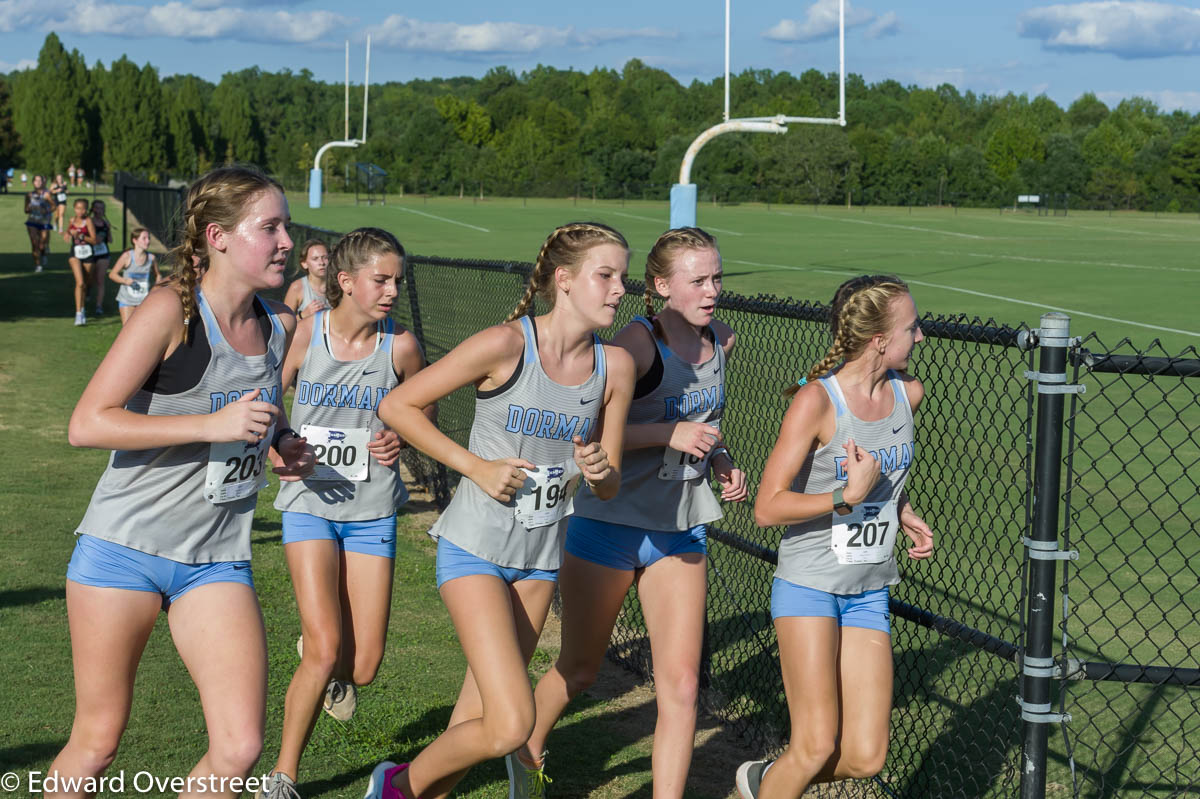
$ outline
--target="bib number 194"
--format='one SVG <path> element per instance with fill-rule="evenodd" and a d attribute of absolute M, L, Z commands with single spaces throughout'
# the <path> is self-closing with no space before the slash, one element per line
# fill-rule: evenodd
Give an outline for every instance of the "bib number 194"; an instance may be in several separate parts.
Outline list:
<path fill-rule="evenodd" d="M 555 523 L 570 513 L 573 507 L 575 479 L 579 472 L 574 460 L 565 463 L 525 470 L 528 477 L 515 498 L 515 516 L 527 528 L 540 527 Z"/>

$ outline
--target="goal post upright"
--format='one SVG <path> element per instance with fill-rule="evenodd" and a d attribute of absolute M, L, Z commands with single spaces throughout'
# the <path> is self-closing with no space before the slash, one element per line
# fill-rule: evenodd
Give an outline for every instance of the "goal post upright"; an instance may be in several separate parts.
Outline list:
<path fill-rule="evenodd" d="M 318 150 L 314 159 L 314 167 L 310 170 L 309 189 L 309 208 L 318 209 L 322 207 L 322 179 L 321 158 L 327 150 L 337 147 L 355 148 L 366 142 L 367 128 L 367 115 L 369 84 L 370 38 L 368 34 L 366 48 L 363 120 L 361 138 L 351 139 L 349 133 L 349 41 L 346 42 L 346 56 L 344 122 L 344 139 L 325 143 Z"/>
<path fill-rule="evenodd" d="M 725 98 L 724 121 L 705 130 L 692 143 L 685 154 L 681 167 L 679 182 L 672 186 L 670 193 L 670 228 L 695 227 L 698 194 L 697 187 L 691 180 L 692 165 L 701 148 L 715 137 L 730 132 L 769 133 L 781 134 L 786 133 L 788 124 L 824 124 L 846 127 L 845 100 L 845 0 L 839 0 L 839 109 L 837 118 L 820 118 L 779 115 L 768 117 L 729 118 L 729 58 L 730 0 L 726 0 L 725 59 Z"/>

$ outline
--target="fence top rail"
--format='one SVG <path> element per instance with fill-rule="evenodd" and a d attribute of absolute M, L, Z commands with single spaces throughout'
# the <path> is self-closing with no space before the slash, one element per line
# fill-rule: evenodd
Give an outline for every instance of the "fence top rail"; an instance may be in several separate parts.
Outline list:
<path fill-rule="evenodd" d="M 1105 373 L 1176 377 L 1200 377 L 1200 359 L 1193 358 L 1134 355 L 1125 355 L 1106 353 L 1093 353 L 1087 350 L 1080 350 L 1069 353 L 1072 365 L 1083 367 L 1092 372 Z"/>
<path fill-rule="evenodd" d="M 968 319 L 962 316 L 945 317 L 927 317 L 922 320 L 922 329 L 926 337 L 963 341 L 1007 347 L 1027 349 L 1031 342 L 1024 327 L 999 326 L 992 320 Z M 763 294 L 751 296 L 725 292 L 718 299 L 718 308 L 747 313 L 821 323 L 829 322 L 829 307 L 819 303 Z M 533 264 L 528 262 L 484 259 L 466 259 L 419 255 L 412 255 L 407 258 L 407 263 L 512 273 L 526 275 L 532 270 Z M 644 293 L 645 287 L 641 281 L 626 279 L 627 292 L 636 296 Z"/>

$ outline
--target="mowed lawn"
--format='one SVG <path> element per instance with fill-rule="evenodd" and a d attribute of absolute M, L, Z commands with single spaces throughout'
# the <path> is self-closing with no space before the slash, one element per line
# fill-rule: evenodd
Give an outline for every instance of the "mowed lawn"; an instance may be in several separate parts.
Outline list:
<path fill-rule="evenodd" d="M 1158 337 L 1172 354 L 1200 342 L 1200 324 L 1194 312 L 1194 298 L 1200 295 L 1200 218 L 1196 215 L 1071 211 L 1067 217 L 1046 217 L 991 209 L 835 207 L 700 204 L 697 222 L 718 237 L 724 258 L 727 290 L 746 295 L 766 294 L 827 302 L 837 285 L 848 276 L 865 273 L 895 273 L 910 282 L 921 311 L 1033 325 L 1047 310 L 1067 310 L 1076 335 L 1096 331 L 1110 347 L 1125 336 L 1143 345 Z M 342 232 L 364 225 L 382 226 L 396 233 L 411 253 L 451 257 L 533 261 L 544 237 L 556 225 L 575 220 L 601 220 L 624 232 L 634 250 L 630 275 L 641 279 L 646 251 L 669 223 L 666 201 L 617 201 L 389 196 L 386 205 L 354 205 L 353 197 L 332 194 L 321 209 L 308 209 L 306 196 L 292 195 L 291 213 L 296 221 Z"/>
<path fill-rule="evenodd" d="M 0 196 L 0 472 L 4 479 L 0 520 L 0 670 L 7 686 L 0 694 L 0 773 L 44 771 L 69 735 L 74 708 L 72 668 L 64 594 L 65 569 L 74 543 L 74 532 L 109 453 L 71 448 L 65 430 L 73 406 L 120 327 L 110 288 L 107 315 L 81 329 L 72 326 L 72 284 L 63 241 L 53 235 L 49 268 L 33 275 L 19 196 Z M 434 586 L 434 547 L 424 533 L 432 519 L 428 502 L 401 513 L 393 608 L 387 652 L 376 683 L 361 691 L 358 716 L 346 725 L 322 715 L 303 764 L 299 792 L 307 799 L 362 796 L 370 770 L 380 759 L 408 760 L 445 727 L 465 666 L 454 631 Z M 596 689 L 578 700 L 550 740 L 558 766 L 551 768 L 557 797 L 649 797 L 654 694 L 615 667 L 606 667 Z M 144 770 L 161 777 L 184 776 L 207 746 L 197 693 L 173 648 L 164 616 L 147 645 L 138 676 L 130 723 L 111 773 L 124 770 L 130 796 L 134 774 Z M 269 770 L 279 745 L 284 693 L 297 662 L 295 646 L 299 623 L 280 541 L 280 515 L 272 507 L 276 482 L 260 496 L 252 537 L 255 581 L 264 613 L 270 656 L 266 743 L 258 771 Z M 756 755 L 709 719 L 704 719 L 688 796 L 725 797 L 733 788 L 733 771 L 740 760 Z M 471 772 L 457 795 L 494 799 L 508 795 L 504 765 L 496 760 Z M 554 618 L 530 669 L 538 675 L 552 663 L 558 643 Z"/>

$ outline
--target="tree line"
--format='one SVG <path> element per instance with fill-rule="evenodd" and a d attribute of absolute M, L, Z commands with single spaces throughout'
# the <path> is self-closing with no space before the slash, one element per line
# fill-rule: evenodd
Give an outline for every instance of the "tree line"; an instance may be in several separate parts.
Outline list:
<path fill-rule="evenodd" d="M 1200 115 L 1162 111 L 1146 98 L 1131 97 L 1110 108 L 1089 92 L 1064 109 L 1044 95 L 979 95 L 944 84 L 930 90 L 887 80 L 870 84 L 851 73 L 846 86 L 847 127 L 796 125 L 784 136 L 732 134 L 716 138 L 702 149 L 691 174 L 705 200 L 832 203 L 1007 205 L 1019 194 L 1071 195 L 1074 206 L 1197 210 L 1200 206 Z M 370 139 L 363 148 L 329 150 L 322 163 L 330 190 L 353 189 L 353 162 L 372 162 L 389 172 L 387 192 L 664 198 L 692 139 L 717 121 L 723 104 L 723 78 L 683 85 L 667 73 L 634 59 L 621 69 L 565 70 L 542 66 L 521 74 L 500 66 L 482 76 L 385 83 L 371 87 Z M 193 75 L 160 77 L 156 68 L 123 58 L 89 67 L 79 50 L 70 51 L 50 32 L 34 67 L 0 78 L 0 161 L 52 174 L 75 162 L 90 173 L 126 170 L 155 179 L 192 177 L 215 165 L 235 161 L 257 163 L 295 188 L 304 185 L 317 148 L 343 136 L 343 85 L 318 82 L 308 70 L 271 72 L 253 68 L 225 74 L 217 85 Z M 732 116 L 837 116 L 837 75 L 747 70 L 731 77 Z M 358 135 L 362 89 L 351 92 L 351 136 Z"/>

